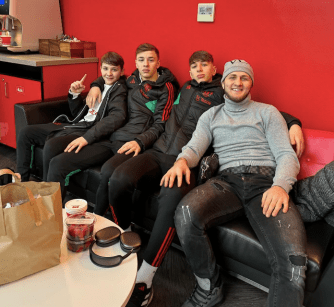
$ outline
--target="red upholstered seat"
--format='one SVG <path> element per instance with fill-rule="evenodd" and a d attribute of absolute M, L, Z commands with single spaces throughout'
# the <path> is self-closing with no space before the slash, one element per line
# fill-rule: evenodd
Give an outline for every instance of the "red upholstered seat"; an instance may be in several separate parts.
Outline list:
<path fill-rule="evenodd" d="M 314 175 L 317 171 L 324 167 L 325 165 L 334 160 L 334 132 L 324 131 L 309 129 L 303 129 L 303 131 L 305 142 L 305 150 L 300 160 L 301 169 L 297 179 L 302 179 L 306 177 Z"/>

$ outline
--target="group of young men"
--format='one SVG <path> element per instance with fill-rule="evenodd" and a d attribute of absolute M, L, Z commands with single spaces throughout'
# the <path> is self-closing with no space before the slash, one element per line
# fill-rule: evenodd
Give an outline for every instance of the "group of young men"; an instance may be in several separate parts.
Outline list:
<path fill-rule="evenodd" d="M 302 154 L 304 146 L 300 121 L 289 114 L 278 112 L 275 107 L 251 100 L 250 91 L 254 83 L 254 73 L 251 66 L 243 60 L 233 60 L 225 64 L 223 75 L 217 74 L 212 55 L 205 51 L 195 51 L 189 59 L 191 81 L 186 82 L 180 90 L 175 76 L 166 68 L 160 66 L 158 49 L 150 44 L 141 44 L 136 51 L 136 70 L 126 80 L 123 74 L 124 60 L 116 52 L 108 52 L 101 59 L 101 77 L 92 83 L 86 101 L 80 95 L 85 88 L 83 84 L 85 77 L 71 84 L 69 94 L 69 105 L 75 120 L 60 115 L 53 123 L 25 127 L 18 136 L 17 157 L 17 169 L 23 180 L 29 180 L 29 171 L 32 161 L 32 150 L 34 145 L 43 145 L 43 180 L 60 182 L 63 195 L 70 176 L 95 164 L 103 164 L 94 212 L 103 216 L 110 207 L 114 222 L 125 230 L 130 230 L 132 197 L 136 187 L 148 193 L 161 185 L 158 201 L 158 214 L 137 275 L 135 287 L 127 307 L 148 306 L 153 297 L 152 280 L 177 232 L 182 246 L 197 281 L 194 291 L 182 307 L 213 306 L 223 300 L 222 270 L 217 265 L 207 233 L 208 228 L 225 222 L 244 211 L 268 256 L 273 272 L 267 306 L 302 306 L 307 258 L 305 249 L 306 239 L 303 221 L 298 209 L 289 199 L 289 193 L 294 186 L 299 169 L 298 157 Z M 217 153 L 219 164 L 219 174 L 196 188 L 200 160 L 208 151 Z M 280 228 L 277 219 L 291 223 L 291 228 Z M 293 195 L 305 199 L 305 189 L 300 189 Z M 302 207 L 306 216 L 312 210 L 311 205 Z M 296 145 L 296 153 L 291 145 Z"/>

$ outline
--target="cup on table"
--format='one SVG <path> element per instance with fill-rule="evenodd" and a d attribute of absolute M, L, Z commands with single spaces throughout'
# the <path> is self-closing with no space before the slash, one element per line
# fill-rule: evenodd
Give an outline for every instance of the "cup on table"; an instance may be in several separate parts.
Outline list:
<path fill-rule="evenodd" d="M 96 219 L 95 215 L 91 213 L 86 212 L 82 214 L 72 215 L 65 219 L 65 223 L 67 230 L 66 239 L 67 237 L 67 248 L 74 252 L 80 252 L 85 250 L 89 247 L 93 240 L 93 236 L 94 226 Z"/>
<path fill-rule="evenodd" d="M 87 210 L 87 201 L 83 199 L 73 199 L 67 202 L 66 201 L 65 207 L 66 213 L 68 217 L 72 216 L 85 214 Z"/>
<path fill-rule="evenodd" d="M 2 34 L 0 36 L 0 45 L 5 46 L 10 46 L 11 42 L 11 37 L 10 35 Z"/>

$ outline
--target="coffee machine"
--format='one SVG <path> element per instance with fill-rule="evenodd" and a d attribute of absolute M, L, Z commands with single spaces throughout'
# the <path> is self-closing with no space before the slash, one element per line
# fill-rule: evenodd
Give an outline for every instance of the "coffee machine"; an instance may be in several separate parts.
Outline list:
<path fill-rule="evenodd" d="M 63 33 L 59 0 L 0 0 L 0 33 L 3 38 L 0 45 L 0 51 L 23 52 L 33 52 L 39 50 L 39 39 L 44 39 L 55 38 Z"/>

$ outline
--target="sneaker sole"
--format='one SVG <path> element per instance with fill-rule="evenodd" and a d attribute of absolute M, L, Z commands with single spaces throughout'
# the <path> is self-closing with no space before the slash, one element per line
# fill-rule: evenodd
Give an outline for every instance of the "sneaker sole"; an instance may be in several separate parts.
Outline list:
<path fill-rule="evenodd" d="M 147 307 L 151 302 L 153 298 L 153 287 L 152 285 L 151 294 L 147 303 L 144 307 Z"/>

